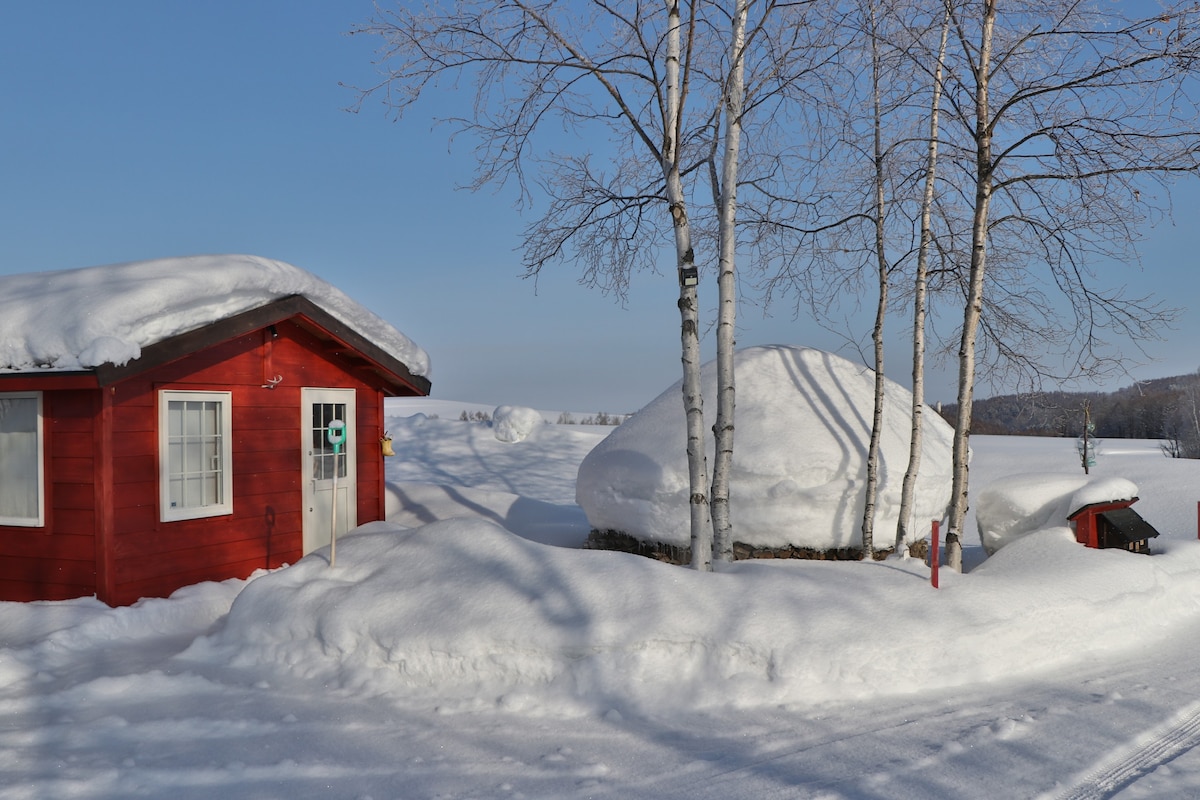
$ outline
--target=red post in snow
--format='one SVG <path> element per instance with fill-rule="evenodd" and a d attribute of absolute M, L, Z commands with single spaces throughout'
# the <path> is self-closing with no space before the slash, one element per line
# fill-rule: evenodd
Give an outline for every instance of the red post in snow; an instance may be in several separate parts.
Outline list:
<path fill-rule="evenodd" d="M 939 570 L 940 554 L 939 550 L 940 546 L 939 536 L 940 532 L 940 524 L 938 520 L 933 520 L 932 525 L 930 561 L 931 569 L 931 583 L 934 589 L 939 588 Z"/>
<path fill-rule="evenodd" d="M 1197 511 L 1198 529 L 1197 527 L 1198 534 L 1198 538 L 1200 538 L 1200 502 L 1197 505 Z"/>

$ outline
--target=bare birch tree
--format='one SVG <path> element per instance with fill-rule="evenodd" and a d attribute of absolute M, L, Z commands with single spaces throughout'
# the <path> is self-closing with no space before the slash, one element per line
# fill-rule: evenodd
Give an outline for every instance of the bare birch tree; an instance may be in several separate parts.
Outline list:
<path fill-rule="evenodd" d="M 910 6 L 860 0 L 840 23 L 844 30 L 840 57 L 825 79 L 842 90 L 836 123 L 826 135 L 836 140 L 836 147 L 823 156 L 814 188 L 823 199 L 822 224 L 810 227 L 818 280 L 804 287 L 813 294 L 813 314 L 822 319 L 841 297 L 874 296 L 874 322 L 869 333 L 870 350 L 862 360 L 874 370 L 874 389 L 863 456 L 865 467 L 859 553 L 863 559 L 876 556 L 875 523 L 883 465 L 881 453 L 885 400 L 885 334 L 893 280 L 915 249 L 910 207 L 914 205 L 913 148 L 921 142 L 915 123 L 919 111 L 911 104 L 916 88 L 902 39 L 900 13 Z M 849 332 L 846 337 L 856 343 L 857 332 Z"/>
<path fill-rule="evenodd" d="M 683 402 L 686 416 L 687 448 L 690 494 L 691 565 L 696 569 L 706 571 L 712 570 L 712 534 L 708 496 L 702 387 L 700 377 L 699 313 L 697 295 L 698 277 L 679 160 L 684 126 L 684 107 L 688 85 L 682 41 L 684 24 L 680 10 L 680 0 L 667 0 L 668 21 L 666 36 L 666 109 L 663 143 L 660 155 L 674 232 L 680 293 L 678 305 L 681 315 L 681 346 L 683 370 Z M 695 23 L 694 18 L 689 20 L 689 44 Z"/>
<path fill-rule="evenodd" d="M 953 3 L 953 27 L 960 50 L 958 63 L 947 67 L 947 98 L 951 121 L 963 131 L 961 195 L 971 213 L 969 265 L 961 285 L 964 299 L 958 351 L 958 410 L 953 447 L 954 473 L 946 559 L 952 568 L 961 569 L 961 535 L 968 504 L 969 437 L 981 331 L 992 344 L 1004 348 L 1003 319 L 1025 323 L 1017 313 L 1006 317 L 1002 298 L 1023 302 L 1014 284 L 1035 267 L 1070 303 L 1071 324 L 1059 329 L 1051 319 L 1045 335 L 1063 332 L 1078 346 L 1074 367 L 1087 370 L 1100 359 L 1101 329 L 1110 328 L 1141 338 L 1153 338 L 1167 313 L 1149 301 L 1099 289 L 1086 264 L 1094 255 L 1132 257 L 1130 250 L 1151 201 L 1147 188 L 1165 189 L 1170 176 L 1196 172 L 1200 140 L 1195 101 L 1188 95 L 1197 63 L 1198 33 L 1195 8 L 1179 4 L 1142 20 L 1123 17 L 1119 8 L 1102 8 L 1071 1 L 1000 3 L 996 0 Z M 1029 358 L 1027 342 L 1004 356 Z M 1006 269 L 998 274 L 993 263 L 998 255 Z"/>
<path fill-rule="evenodd" d="M 909 544 L 914 532 L 910 529 L 916 481 L 919 474 L 922 458 L 925 401 L 924 396 L 926 341 L 926 320 L 930 256 L 933 245 L 933 209 L 935 200 L 943 71 L 951 21 L 950 0 L 944 0 L 939 40 L 930 81 L 929 122 L 926 158 L 923 178 L 924 186 L 920 209 L 919 241 L 914 279 L 912 337 L 912 396 L 909 459 L 902 482 L 894 551 L 902 557 L 907 557 Z"/>
<path fill-rule="evenodd" d="M 717 411 L 713 428 L 715 456 L 710 500 L 714 532 L 714 558 L 732 561 L 733 526 L 729 511 L 730 503 L 735 407 L 734 363 L 739 255 L 763 263 L 781 249 L 791 250 L 797 241 L 797 233 L 778 223 L 771 212 L 782 195 L 795 189 L 782 152 L 793 148 L 796 136 L 810 127 L 793 125 L 799 110 L 815 106 L 811 88 L 814 74 L 836 50 L 831 43 L 821 41 L 826 18 L 811 11 L 821 6 L 813 0 L 734 0 L 708 4 L 708 13 L 715 19 L 728 19 L 727 63 L 716 73 L 722 96 L 716 124 L 721 128 L 719 170 L 717 163 L 718 142 L 714 140 L 710 170 L 716 221 L 716 247 L 718 254 L 718 311 L 716 331 Z M 752 130 L 753 147 L 747 153 L 746 129 Z M 744 187 L 752 198 L 747 206 L 739 196 Z"/>
<path fill-rule="evenodd" d="M 866 481 L 864 491 L 864 511 L 861 526 L 861 540 L 862 558 L 869 560 L 874 557 L 874 521 L 878 495 L 880 460 L 880 440 L 882 435 L 885 386 L 884 363 L 884 332 L 888 305 L 891 268 L 887 254 L 887 238 L 886 221 L 889 203 L 883 134 L 884 117 L 883 98 L 883 71 L 878 3 L 872 0 L 865 12 L 870 49 L 871 77 L 873 192 L 873 218 L 874 252 L 877 283 L 876 315 L 871 335 L 874 377 L 874 391 L 871 426 L 866 456 Z"/>
<path fill-rule="evenodd" d="M 744 109 L 746 31 L 749 0 L 734 0 L 729 47 L 729 69 L 725 85 L 722 115 L 725 121 L 720 182 L 716 190 L 718 206 L 718 269 L 717 372 L 717 409 L 714 427 L 714 464 L 711 497 L 714 557 L 720 561 L 733 561 L 732 523 L 730 513 L 730 476 L 732 471 L 736 396 L 734 364 L 736 316 L 736 296 L 737 198 L 739 161 Z"/>
<path fill-rule="evenodd" d="M 690 110 L 696 57 L 711 58 L 712 36 L 709 26 L 698 24 L 695 2 L 568 3 L 555 0 L 470 0 L 417 10 L 404 5 L 383 12 L 355 32 L 380 36 L 385 43 L 379 61 L 385 72 L 383 81 L 365 91 L 364 97 L 379 94 L 397 115 L 409 110 L 425 91 L 467 79 L 475 88 L 471 113 L 449 120 L 456 132 L 468 132 L 478 141 L 476 186 L 516 180 L 523 203 L 531 197 L 526 170 L 537 162 L 541 187 L 550 197 L 550 209 L 526 230 L 524 254 L 527 273 L 535 276 L 547 263 L 570 251 L 584 263 L 584 282 L 623 294 L 633 271 L 655 268 L 647 240 L 662 233 L 662 219 L 669 220 L 678 281 L 693 567 L 711 570 L 711 537 L 699 341 L 698 278 L 687 182 L 704 162 L 713 133 L 711 106 L 694 115 Z M 553 138 L 552 119 L 568 130 L 596 129 L 611 141 L 610 171 L 596 165 L 591 153 L 541 156 L 539 135 Z"/>
<path fill-rule="evenodd" d="M 952 565 L 961 569 L 961 532 L 966 509 L 971 400 L 982 369 L 995 378 L 1060 379 L 1099 374 L 1120 358 L 1109 336 L 1152 339 L 1173 314 L 1158 301 L 1103 286 L 1090 267 L 1099 259 L 1136 262 L 1135 242 L 1144 223 L 1168 208 L 1170 178 L 1196 172 L 1198 132 L 1193 88 L 1196 53 L 1195 11 L 1180 4 L 1145 19 L 1124 19 L 1118 6 L 1101 7 L 1070 1 L 922 0 L 886 5 L 893 16 L 902 6 L 940 20 L 949 12 L 951 39 L 934 49 L 896 35 L 895 23 L 874 38 L 906 51 L 938 95 L 921 116 L 928 121 L 924 158 L 917 158 L 896 139 L 882 150 L 898 158 L 890 173 L 925 175 L 919 213 L 911 217 L 919 233 L 917 278 L 913 285 L 915 406 L 907 490 L 910 504 L 919 458 L 928 296 L 958 298 L 960 322 L 954 326 L 959 374 L 959 413 L 953 449 L 955 474 L 947 550 Z M 866 37 L 842 37 L 843 58 L 828 83 L 842 88 L 840 123 L 825 131 L 819 160 L 825 172 L 797 209 L 820 209 L 789 225 L 812 233 L 811 248 L 804 257 L 781 257 L 767 297 L 782 287 L 808 297 L 813 315 L 827 319 L 838 298 L 866 292 L 864 253 L 893 268 L 904 258 L 900 225 L 878 230 L 887 208 L 907 219 L 910 184 L 892 181 L 883 204 L 879 202 L 880 170 L 870 185 L 853 180 L 867 142 L 879 142 L 854 122 L 853 107 L 869 105 L 853 92 L 866 68 L 852 59 Z M 873 103 L 885 111 L 889 135 L 901 138 L 915 107 Z M 891 70 L 881 82 L 888 94 L 904 93 L 900 71 Z M 876 236 L 869 247 L 859 228 L 868 219 Z M 932 286 L 930 260 L 936 255 L 943 265 Z M 803 259 L 824 266 L 816 271 L 795 263 Z M 897 547 L 902 549 L 909 535 L 898 528 Z M 879 343 L 880 317 L 877 308 L 874 342 Z M 878 257 L 889 246 L 894 254 L 890 261 Z"/>

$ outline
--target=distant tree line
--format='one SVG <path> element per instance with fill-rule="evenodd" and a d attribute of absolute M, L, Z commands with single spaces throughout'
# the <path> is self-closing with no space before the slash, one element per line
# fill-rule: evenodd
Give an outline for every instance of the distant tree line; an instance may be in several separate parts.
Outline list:
<path fill-rule="evenodd" d="M 1095 426 L 1094 435 L 1100 438 L 1160 439 L 1165 455 L 1180 458 L 1200 458 L 1200 371 L 1192 374 L 1142 381 L 1110 393 L 1088 392 L 1044 392 L 1002 396 L 975 401 L 971 421 L 971 434 L 986 434 L 1067 437 L 1079 436 L 1083 432 L 1085 404 L 1090 406 L 1090 417 Z M 942 416 L 953 425 L 957 418 L 957 405 L 946 405 L 939 409 Z"/>
<path fill-rule="evenodd" d="M 623 423 L 630 415 L 611 415 L 605 412 L 598 412 L 597 415 L 585 417 L 577 423 L 571 414 L 567 412 L 562 412 L 557 419 L 557 424 L 565 424 L 570 425 L 577 424 L 584 425 L 617 426 Z"/>
<path fill-rule="evenodd" d="M 592 416 L 587 416 L 577 422 L 569 412 L 561 412 L 555 424 L 613 426 L 618 426 L 627 419 L 629 415 L 611 414 L 602 411 Z M 482 410 L 470 412 L 464 409 L 460 412 L 459 420 L 470 422 L 492 422 L 492 415 Z"/>

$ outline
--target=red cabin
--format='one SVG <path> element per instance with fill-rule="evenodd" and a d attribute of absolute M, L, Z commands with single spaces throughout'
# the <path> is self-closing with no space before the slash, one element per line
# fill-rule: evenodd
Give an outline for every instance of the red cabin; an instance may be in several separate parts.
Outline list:
<path fill-rule="evenodd" d="M 47 274 L 60 289 L 77 272 L 95 282 L 107 268 L 138 276 L 174 270 L 183 262 L 199 274 L 243 273 L 264 263 L 277 272 L 248 293 L 250 307 L 176 333 L 169 320 L 194 321 L 203 298 L 179 296 L 148 317 L 159 323 L 135 342 L 141 353 L 124 363 L 77 364 L 65 356 L 43 366 L 4 365 L 8 332 L 0 319 L 0 600 L 60 599 L 92 595 L 112 605 L 127 604 L 201 581 L 245 577 L 257 569 L 279 567 L 329 543 L 334 519 L 339 532 L 384 517 L 384 475 L 381 446 L 385 396 L 428 395 L 424 353 L 414 346 L 398 356 L 385 345 L 404 336 L 364 309 L 366 325 L 345 296 L 295 267 L 241 257 L 202 257 L 225 260 L 218 265 L 186 259 Z M 335 450 L 325 434 L 335 419 L 346 423 L 345 443 Z M 117 344 L 102 330 L 83 337 L 99 354 Z M 307 292 L 259 298 L 296 283 Z M 111 299 L 119 274 L 99 294 Z M 53 297 L 42 313 L 56 314 Z M 320 292 L 326 286 L 336 303 Z"/>

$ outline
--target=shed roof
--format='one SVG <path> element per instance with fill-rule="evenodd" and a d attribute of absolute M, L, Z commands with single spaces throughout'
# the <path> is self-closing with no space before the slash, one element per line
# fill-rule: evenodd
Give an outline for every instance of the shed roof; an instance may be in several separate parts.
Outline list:
<path fill-rule="evenodd" d="M 144 350 L 230 319 L 250 320 L 282 310 L 322 317 L 317 324 L 341 329 L 341 338 L 371 351 L 372 361 L 398 362 L 408 376 L 428 379 L 429 356 L 407 336 L 324 280 L 287 263 L 246 255 L 203 255 L 49 272 L 0 276 L 0 373 L 45 373 L 81 371 L 117 372 L 142 356 Z"/>
<path fill-rule="evenodd" d="M 1111 509 L 1128 507 L 1137 502 L 1140 498 L 1136 496 L 1121 498 L 1114 498 L 1103 501 L 1094 501 L 1081 504 L 1073 501 L 1074 510 L 1067 514 L 1067 519 L 1072 521 L 1086 513 L 1098 514 Z"/>
<path fill-rule="evenodd" d="M 1157 537 L 1160 533 L 1133 509 L 1127 507 L 1100 512 L 1099 516 L 1103 517 L 1117 534 L 1126 542 L 1131 543 Z"/>

